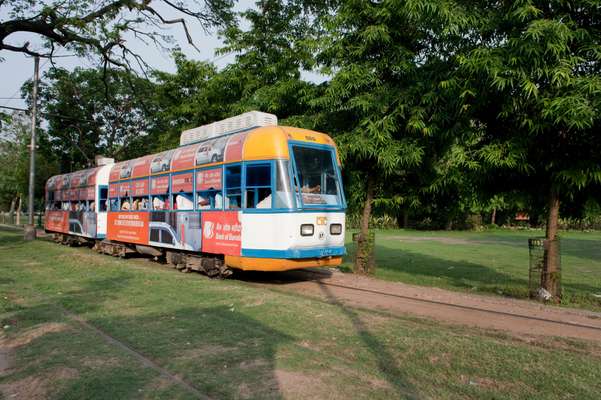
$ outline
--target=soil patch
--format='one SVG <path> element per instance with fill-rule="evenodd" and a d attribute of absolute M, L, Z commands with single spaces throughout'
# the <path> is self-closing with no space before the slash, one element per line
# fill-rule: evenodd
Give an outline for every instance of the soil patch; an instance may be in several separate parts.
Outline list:
<path fill-rule="evenodd" d="M 536 302 L 498 297 L 448 291 L 443 289 L 410 285 L 401 283 L 384 281 L 368 277 L 338 272 L 329 274 L 318 270 L 291 271 L 278 283 L 268 283 L 264 285 L 320 298 L 342 307 L 348 306 L 376 310 L 399 315 L 415 315 L 449 323 L 487 329 L 493 329 L 521 337 L 525 335 L 536 336 L 553 336 L 567 338 L 583 339 L 601 343 L 601 314 L 589 311 L 544 305 Z"/>
<path fill-rule="evenodd" d="M 17 337 L 11 338 L 5 337 L 7 336 L 0 337 L 0 347 L 13 349 L 22 346 L 26 345 L 32 341 L 46 334 L 60 332 L 64 331 L 68 329 L 68 325 L 63 323 L 44 323 L 36 326 L 21 333 Z"/>
<path fill-rule="evenodd" d="M 76 369 L 69 368 L 60 368 L 41 376 L 30 376 L 11 382 L 0 385 L 0 392 L 8 399 L 26 399 L 30 400 L 47 399 L 49 390 L 56 388 L 59 382 L 76 378 L 79 375 Z"/>

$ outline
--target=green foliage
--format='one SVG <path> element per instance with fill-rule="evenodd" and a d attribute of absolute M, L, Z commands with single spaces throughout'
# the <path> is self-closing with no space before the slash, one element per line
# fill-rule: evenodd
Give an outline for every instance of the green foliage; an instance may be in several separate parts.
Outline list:
<path fill-rule="evenodd" d="M 517 211 L 528 211 L 534 221 L 543 213 L 550 187 L 561 193 L 565 216 L 582 218 L 582 203 L 598 194 L 601 181 L 601 142 L 595 137 L 601 126 L 600 27 L 601 12 L 595 2 L 583 0 L 570 3 L 522 0 L 514 2 L 447 0 L 330 1 L 266 0 L 239 14 L 249 27 L 226 25 L 220 32 L 224 44 L 219 54 L 236 54 L 235 62 L 220 70 L 214 64 L 188 59 L 179 52 L 173 53 L 175 73 L 155 72 L 147 79 L 111 70 L 51 70 L 44 78 L 41 93 L 42 108 L 47 119 L 47 138 L 39 150 L 47 159 L 60 161 L 60 170 L 68 171 L 88 165 L 95 154 L 101 153 L 123 159 L 176 146 L 181 130 L 254 109 L 275 113 L 282 123 L 314 129 L 332 134 L 340 150 L 350 215 L 360 213 L 364 205 L 367 176 L 376 179 L 373 210 L 377 217 L 387 215 L 400 222 L 406 214 L 430 227 L 458 227 L 472 214 L 489 215 L 494 208 L 503 222 Z M 326 81 L 319 84 L 305 80 L 306 71 L 320 72 Z M 227 1 L 213 3 L 217 9 L 227 10 Z M 23 6 L 14 13 L 28 13 Z"/>
<path fill-rule="evenodd" d="M 9 210 L 13 201 L 20 197 L 24 205 L 28 192 L 29 166 L 30 159 L 29 154 L 29 148 L 31 129 L 31 120 L 24 114 L 17 111 L 10 115 L 3 114 L 0 132 L 0 174 L 0 211 Z M 35 180 L 36 209 L 41 209 L 46 179 L 58 171 L 56 163 L 43 152 L 37 152 L 36 157 L 36 163 L 39 171 Z M 38 132 L 39 147 L 43 148 L 46 144 L 46 137 L 43 131 Z"/>
<path fill-rule="evenodd" d="M 489 134 L 478 155 L 490 166 L 517 170 L 540 184 L 533 188 L 538 191 L 540 186 L 553 187 L 564 195 L 601 183 L 601 146 L 596 138 L 596 133 L 601 125 L 599 110 L 601 106 L 601 79 L 599 75 L 601 56 L 601 36 L 597 21 L 601 16 L 600 8 L 591 1 L 579 1 L 574 4 L 561 1 L 519 1 L 505 4 L 490 12 L 482 27 L 483 40 L 472 50 L 460 56 L 460 69 L 472 91 L 480 93 L 480 97 L 465 101 L 475 118 L 488 126 Z M 494 103 L 486 99 L 497 99 Z"/>
<path fill-rule="evenodd" d="M 77 68 L 71 72 L 58 68 L 51 68 L 44 76 L 39 91 L 41 110 L 47 122 L 48 147 L 41 150 L 60 162 L 62 172 L 68 172 L 93 165 L 95 156 L 99 154 L 124 159 L 141 155 L 149 152 L 151 141 L 148 136 L 154 131 L 153 118 L 155 108 L 152 103 L 153 83 L 127 72 Z M 24 96 L 29 97 L 30 81 L 22 89 Z"/>

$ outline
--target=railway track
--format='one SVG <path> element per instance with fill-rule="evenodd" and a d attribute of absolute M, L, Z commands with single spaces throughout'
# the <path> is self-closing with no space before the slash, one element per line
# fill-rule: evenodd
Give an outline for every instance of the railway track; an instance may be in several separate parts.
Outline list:
<path fill-rule="evenodd" d="M 511 333 L 568 337 L 590 340 L 601 342 L 601 314 L 583 311 L 543 305 L 533 302 L 496 297 L 448 292 L 444 290 L 384 282 L 385 287 L 397 287 L 396 291 L 375 289 L 361 286 L 367 284 L 379 285 L 383 282 L 367 278 L 359 278 L 359 285 L 355 284 L 357 280 L 344 274 L 332 274 L 317 270 L 284 272 L 273 280 L 257 280 L 252 273 L 250 278 L 241 277 L 247 283 L 280 291 L 290 291 L 302 295 L 321 298 L 329 303 L 344 307 L 349 306 L 386 312 L 393 315 L 402 315 L 411 314 L 435 319 L 456 324 L 507 331 Z M 430 292 L 443 293 L 451 300 L 446 300 L 429 297 Z M 404 289 L 410 289 L 407 295 L 398 291 Z M 355 281 L 350 283 L 344 281 Z"/>

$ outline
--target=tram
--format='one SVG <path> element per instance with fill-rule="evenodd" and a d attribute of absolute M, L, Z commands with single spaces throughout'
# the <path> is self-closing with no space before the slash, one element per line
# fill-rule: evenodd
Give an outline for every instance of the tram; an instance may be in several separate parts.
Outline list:
<path fill-rule="evenodd" d="M 339 160 L 334 142 L 328 135 L 310 130 L 278 125 L 276 116 L 255 111 L 183 132 L 180 147 L 160 153 L 52 177 L 46 183 L 46 231 L 54 233 L 57 241 L 64 243 L 91 243 L 98 251 L 115 255 L 138 252 L 164 258 L 178 269 L 202 271 L 210 275 L 228 275 L 232 269 L 267 271 L 278 271 L 319 266 L 338 266 L 345 251 L 345 203 Z"/>

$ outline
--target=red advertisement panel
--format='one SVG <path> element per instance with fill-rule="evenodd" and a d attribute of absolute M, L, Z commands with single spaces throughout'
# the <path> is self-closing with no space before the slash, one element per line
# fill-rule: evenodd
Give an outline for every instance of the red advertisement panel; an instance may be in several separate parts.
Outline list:
<path fill-rule="evenodd" d="M 70 187 L 75 188 L 81 186 L 81 182 L 82 174 L 79 172 L 71 175 L 70 183 Z"/>
<path fill-rule="evenodd" d="M 95 198 L 95 188 L 94 186 L 90 186 L 85 188 L 80 189 L 80 196 L 79 194 L 80 199 L 85 200 L 94 200 Z"/>
<path fill-rule="evenodd" d="M 66 233 L 68 232 L 69 224 L 68 225 L 69 215 L 69 211 L 46 211 L 45 216 L 45 229 L 50 231 Z"/>
<path fill-rule="evenodd" d="M 85 199 L 88 200 L 94 200 L 96 193 L 96 187 L 92 186 L 88 186 L 85 190 L 86 190 L 86 195 Z"/>
<path fill-rule="evenodd" d="M 96 175 L 99 170 L 99 168 L 94 168 L 88 172 L 87 181 L 87 185 L 90 186 L 94 186 L 96 183 Z"/>
<path fill-rule="evenodd" d="M 240 256 L 241 252 L 241 225 L 238 211 L 206 211 L 202 213 L 202 225 L 203 229 L 202 244 L 202 251 L 212 253 Z"/>
<path fill-rule="evenodd" d="M 131 189 L 131 183 L 129 182 L 124 182 L 119 184 L 119 196 L 122 197 L 126 197 L 130 195 Z"/>
<path fill-rule="evenodd" d="M 111 169 L 109 176 L 109 181 L 115 181 L 120 179 L 120 175 L 121 167 L 126 163 L 124 162 L 118 162 L 120 163 L 115 163 Z"/>
<path fill-rule="evenodd" d="M 192 145 L 183 147 L 177 149 L 174 153 L 171 165 L 171 170 L 181 170 L 193 168 L 195 164 L 195 159 L 196 151 L 199 145 L 197 143 Z"/>
<path fill-rule="evenodd" d="M 242 159 L 242 152 L 244 143 L 247 133 L 240 133 L 231 137 L 228 142 L 226 147 L 225 156 L 225 162 L 232 161 L 237 161 Z"/>
<path fill-rule="evenodd" d="M 146 178 L 147 179 L 137 180 L 132 182 L 132 196 L 144 196 L 148 194 L 148 179 Z"/>
<path fill-rule="evenodd" d="M 153 156 L 151 155 L 132 160 L 132 172 L 131 174 L 132 178 L 139 177 L 148 176 L 150 172 L 150 166 Z"/>
<path fill-rule="evenodd" d="M 119 184 L 115 183 L 113 184 L 109 184 L 109 198 L 114 198 L 119 196 Z"/>
<path fill-rule="evenodd" d="M 201 171 L 197 171 L 196 178 L 196 191 L 202 191 L 212 189 L 220 190 L 222 187 L 222 168 L 217 168 L 215 169 L 205 170 Z"/>
<path fill-rule="evenodd" d="M 151 194 L 164 194 L 168 193 L 169 189 L 169 176 L 162 176 L 158 177 L 153 177 L 151 180 Z"/>
<path fill-rule="evenodd" d="M 49 178 L 46 184 L 46 189 L 50 191 L 53 191 L 57 189 L 57 183 L 60 178 L 60 176 L 53 176 Z"/>
<path fill-rule="evenodd" d="M 193 173 L 191 172 L 189 173 L 178 174 L 172 176 L 171 189 L 172 193 L 187 192 L 193 192 Z"/>
<path fill-rule="evenodd" d="M 111 240 L 140 244 L 148 244 L 149 224 L 149 217 L 150 213 L 144 212 L 108 212 L 107 231 L 107 238 Z"/>

